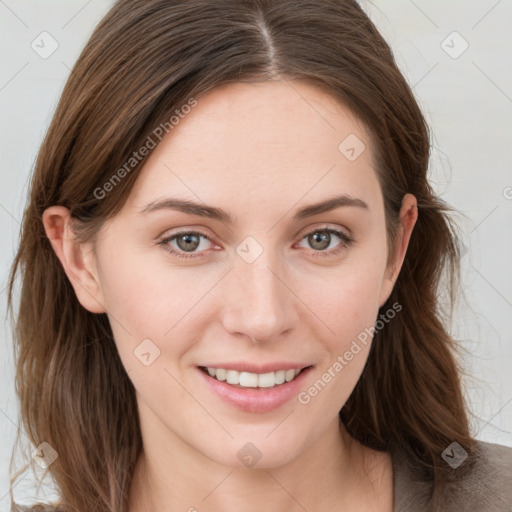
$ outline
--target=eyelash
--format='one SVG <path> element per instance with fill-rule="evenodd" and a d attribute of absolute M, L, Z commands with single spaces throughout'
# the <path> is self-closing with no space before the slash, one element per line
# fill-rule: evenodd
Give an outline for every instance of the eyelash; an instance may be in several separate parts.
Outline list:
<path fill-rule="evenodd" d="M 301 241 L 305 238 L 315 233 L 326 233 L 333 234 L 339 237 L 343 241 L 336 249 L 332 249 L 328 251 L 313 251 L 313 257 L 318 258 L 333 256 L 337 254 L 352 244 L 353 238 L 341 231 L 331 228 L 326 227 L 324 228 L 317 228 L 309 232 L 302 236 Z M 197 231 L 180 231 L 169 236 L 161 240 L 158 245 L 162 246 L 166 251 L 179 258 L 186 259 L 201 257 L 201 253 L 185 253 L 170 249 L 168 243 L 182 235 L 189 234 L 198 235 L 210 241 L 212 240 L 206 235 Z"/>

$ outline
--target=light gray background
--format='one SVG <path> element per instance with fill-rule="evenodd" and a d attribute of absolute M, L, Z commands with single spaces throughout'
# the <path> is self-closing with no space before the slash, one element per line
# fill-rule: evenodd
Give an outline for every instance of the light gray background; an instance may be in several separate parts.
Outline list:
<path fill-rule="evenodd" d="M 453 334 L 461 339 L 467 352 L 463 362 L 471 377 L 464 380 L 473 413 L 473 434 L 480 439 L 512 446 L 512 342 L 510 333 L 512 309 L 512 274 L 510 270 L 512 221 L 511 123 L 512 107 L 511 36 L 512 0 L 449 0 L 383 0 L 371 2 L 362 0 L 363 6 L 392 47 L 400 67 L 408 79 L 435 135 L 431 166 L 431 179 L 437 192 L 462 214 L 459 219 L 467 251 L 462 260 L 463 276 L 467 302 L 459 308 L 452 326 Z M 1 155 L 0 222 L 2 239 L 0 295 L 2 322 L 5 316 L 7 274 L 14 254 L 31 171 L 38 148 L 70 69 L 93 29 L 113 3 L 106 0 L 0 0 L 0 69 Z M 12 356 L 12 340 L 7 323 L 3 322 L 0 380 L 0 510 L 9 510 L 8 467 L 15 434 L 19 425 Z M 14 489 L 17 502 L 30 502 L 36 494 L 31 473 L 26 472 Z M 44 59 L 30 47 L 33 41 L 48 50 L 51 42 L 47 36 L 39 36 L 46 30 L 59 46 L 52 55 Z M 43 490 L 42 495 L 54 496 Z"/>

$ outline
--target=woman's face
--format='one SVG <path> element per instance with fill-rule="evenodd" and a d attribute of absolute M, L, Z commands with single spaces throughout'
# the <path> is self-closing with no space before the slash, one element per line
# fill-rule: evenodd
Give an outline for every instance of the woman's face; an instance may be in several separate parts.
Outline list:
<path fill-rule="evenodd" d="M 136 390 L 144 441 L 166 451 L 169 438 L 219 463 L 236 466 L 260 457 L 259 466 L 274 467 L 296 458 L 331 428 L 362 372 L 370 346 L 369 329 L 375 325 L 379 308 L 389 296 L 404 254 L 398 254 L 394 273 L 387 267 L 387 247 L 383 200 L 372 158 L 369 135 L 346 108 L 305 81 L 229 84 L 202 97 L 188 115 L 184 115 L 151 153 L 122 212 L 105 225 L 99 236 L 92 273 L 100 285 L 94 297 L 108 313 L 120 357 Z M 204 368 L 215 368 L 217 377 L 209 376 Z M 286 381 L 294 372 L 305 368 L 290 383 Z"/>

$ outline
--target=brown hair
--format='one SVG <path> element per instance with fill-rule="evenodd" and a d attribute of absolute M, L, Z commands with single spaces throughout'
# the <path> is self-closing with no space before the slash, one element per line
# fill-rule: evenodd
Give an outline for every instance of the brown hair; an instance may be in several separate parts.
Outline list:
<path fill-rule="evenodd" d="M 55 204 L 67 207 L 75 221 L 78 241 L 92 241 L 104 222 L 115 215 L 123 205 L 147 157 L 142 158 L 103 198 L 95 194 L 150 136 L 153 130 L 189 101 L 229 82 L 259 81 L 271 78 L 311 80 L 349 107 L 364 124 L 371 136 L 378 176 L 383 191 L 390 255 L 394 250 L 402 196 L 409 192 L 417 198 L 419 215 L 402 268 L 392 294 L 379 313 L 386 311 L 390 304 L 399 303 L 404 310 L 375 335 L 365 370 L 340 415 L 350 434 L 364 444 L 381 450 L 400 449 L 434 482 L 435 498 L 453 471 L 441 458 L 442 451 L 454 440 L 470 452 L 473 445 L 453 349 L 455 344 L 444 326 L 438 291 L 448 289 L 449 304 L 453 306 L 458 277 L 457 241 L 447 205 L 436 197 L 427 180 L 430 144 L 428 127 L 410 88 L 397 67 L 391 49 L 355 0 L 119 0 L 100 22 L 72 70 L 39 152 L 22 225 L 20 244 L 10 274 L 8 304 L 13 318 L 12 295 L 16 273 L 22 272 L 19 311 L 14 326 L 17 388 L 23 424 L 33 445 L 48 442 L 59 455 L 49 469 L 61 495 L 61 505 L 72 512 L 125 512 L 134 466 L 142 445 L 134 388 L 120 361 L 106 314 L 93 314 L 82 307 L 45 233 L 42 221 L 43 210 Z"/>

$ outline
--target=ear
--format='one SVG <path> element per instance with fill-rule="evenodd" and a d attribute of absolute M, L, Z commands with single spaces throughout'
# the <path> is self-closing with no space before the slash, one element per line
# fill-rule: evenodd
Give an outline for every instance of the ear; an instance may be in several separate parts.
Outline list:
<path fill-rule="evenodd" d="M 71 217 L 68 209 L 61 206 L 52 206 L 45 210 L 42 218 L 45 230 L 54 250 L 62 265 L 66 274 L 72 285 L 79 301 L 84 308 L 93 313 L 102 313 L 106 312 L 96 265 L 92 244 L 79 244 L 75 239 L 71 226 Z"/>
<path fill-rule="evenodd" d="M 395 254 L 388 263 L 386 269 L 382 283 L 379 300 L 379 307 L 381 307 L 388 299 L 392 291 L 402 266 L 409 243 L 412 232 L 417 220 L 418 214 L 416 197 L 411 194 L 406 194 L 403 198 L 399 218 L 400 222 Z"/>

